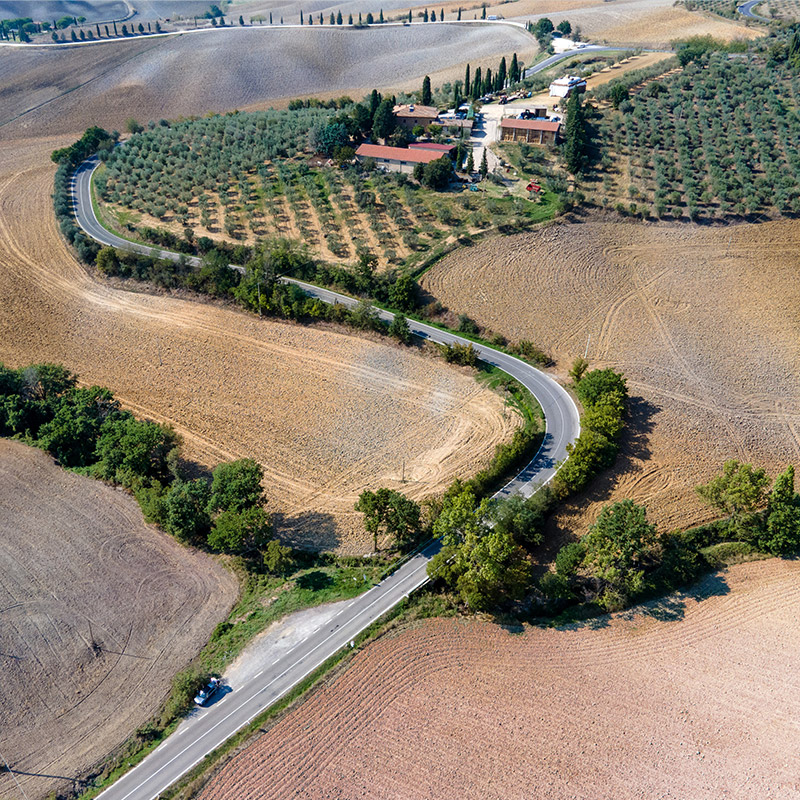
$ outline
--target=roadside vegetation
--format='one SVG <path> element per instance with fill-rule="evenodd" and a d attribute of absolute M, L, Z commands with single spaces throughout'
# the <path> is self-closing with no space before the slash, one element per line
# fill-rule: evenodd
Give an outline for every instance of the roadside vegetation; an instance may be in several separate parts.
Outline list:
<path fill-rule="evenodd" d="M 703 574 L 730 563 L 772 556 L 791 556 L 800 549 L 800 497 L 795 490 L 795 470 L 791 465 L 775 479 L 770 492 L 768 477 L 762 469 L 733 460 L 725 463 L 723 472 L 706 484 L 697 487 L 698 496 L 725 516 L 719 521 L 682 531 L 660 532 L 647 520 L 645 508 L 626 499 L 604 507 L 597 521 L 583 538 L 561 548 L 555 560 L 555 570 L 546 574 L 539 583 L 551 613 L 566 608 L 558 619 L 583 617 L 621 609 L 645 598 L 665 594 L 694 582 Z"/>

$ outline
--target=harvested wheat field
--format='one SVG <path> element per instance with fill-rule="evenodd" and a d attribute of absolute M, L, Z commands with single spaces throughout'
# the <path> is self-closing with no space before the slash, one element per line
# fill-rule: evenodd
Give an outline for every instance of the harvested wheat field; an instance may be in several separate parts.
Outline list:
<path fill-rule="evenodd" d="M 747 26 L 745 22 L 733 21 L 711 15 L 691 12 L 669 0 L 528 0 L 514 0 L 510 3 L 492 4 L 496 11 L 508 19 L 533 20 L 546 16 L 556 25 L 565 19 L 580 27 L 584 39 L 603 43 L 635 46 L 666 47 L 671 41 L 694 35 L 708 34 L 727 41 L 740 38 L 748 39 L 763 35 L 763 30 Z"/>
<path fill-rule="evenodd" d="M 446 257 L 423 278 L 423 286 L 444 304 L 515 340 L 527 338 L 555 355 L 562 373 L 587 349 L 592 368 L 610 366 L 624 372 L 635 400 L 627 438 L 618 465 L 585 496 L 579 498 L 559 517 L 564 526 L 580 532 L 596 517 L 602 503 L 628 496 L 647 505 L 651 518 L 664 528 L 688 525 L 709 517 L 709 509 L 699 505 L 692 487 L 714 475 L 728 457 L 752 461 L 773 473 L 800 460 L 800 226 L 793 220 L 723 227 L 607 221 L 598 217 L 576 224 L 556 224 L 532 233 L 493 239 Z"/>
<path fill-rule="evenodd" d="M 311 94 L 350 94 L 358 99 L 373 88 L 419 88 L 421 74 L 434 76 L 457 66 L 456 73 L 462 74 L 465 53 L 475 62 L 485 58 L 493 62 L 516 51 L 527 60 L 538 48 L 533 38 L 521 30 L 509 27 L 431 25 L 406 28 L 399 26 L 361 30 L 323 26 L 300 28 L 240 27 L 161 38 L 150 38 L 85 46 L 4 50 L 0 65 L 0 131 L 3 138 L 78 132 L 91 123 L 121 130 L 131 116 L 143 121 L 234 109 L 266 107 L 280 100 Z"/>
<path fill-rule="evenodd" d="M 449 800 L 453 798 L 525 798 L 617 800 L 636 798 L 788 800 L 800 794 L 800 676 L 796 657 L 800 642 L 800 562 L 771 560 L 737 566 L 722 575 L 709 576 L 691 592 L 582 625 L 559 629 L 526 629 L 515 636 L 498 625 L 471 620 L 435 620 L 379 640 L 357 656 L 343 675 L 323 688 L 227 764 L 200 795 L 206 800 L 286 798 L 379 798 L 383 800 Z"/>
<path fill-rule="evenodd" d="M 0 752 L 15 767 L 16 777 L 28 797 L 42 797 L 69 778 L 87 771 L 157 711 L 170 687 L 170 677 L 194 657 L 237 598 L 237 583 L 231 574 L 205 555 L 191 551 L 146 525 L 134 498 L 102 483 L 61 470 L 46 453 L 0 438 L 0 662 L 2 666 L 2 725 L 0 729 Z M 0 773 L 0 798 L 21 797 L 10 775 Z"/>
<path fill-rule="evenodd" d="M 278 512 L 279 533 L 299 545 L 364 553 L 371 544 L 352 505 L 364 488 L 395 487 L 418 499 L 478 470 L 520 422 L 514 413 L 506 412 L 499 395 L 478 385 L 470 373 L 379 339 L 374 341 L 324 329 L 264 320 L 229 309 L 171 297 L 140 294 L 96 283 L 76 262 L 61 239 L 51 210 L 52 164 L 47 161 L 55 140 L 12 142 L 0 154 L 0 359 L 13 366 L 45 360 L 63 362 L 87 383 L 108 386 L 127 408 L 142 416 L 171 424 L 184 438 L 186 456 L 209 468 L 234 457 L 254 457 L 264 466 L 270 510 Z"/>

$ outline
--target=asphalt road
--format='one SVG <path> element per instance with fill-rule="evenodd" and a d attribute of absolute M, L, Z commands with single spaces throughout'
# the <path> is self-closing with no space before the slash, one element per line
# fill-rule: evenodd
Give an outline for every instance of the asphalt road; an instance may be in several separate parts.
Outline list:
<path fill-rule="evenodd" d="M 772 20 L 763 16 L 754 13 L 752 9 L 764 1 L 765 0 L 749 0 L 749 1 L 737 7 L 737 11 L 744 16 L 748 18 L 767 23 L 772 22 Z"/>
<path fill-rule="evenodd" d="M 105 800 L 152 800 L 254 717 L 284 695 L 318 666 L 348 644 L 353 638 L 427 580 L 426 564 L 439 548 L 435 541 L 379 584 L 354 600 L 330 622 L 276 662 L 268 665 L 235 693 L 228 694 L 186 723 L 138 766 L 126 774 L 99 796 Z M 528 465 L 495 496 L 508 496 L 517 493 L 528 496 L 554 476 L 559 462 L 566 458 L 566 446 L 579 435 L 580 425 L 577 409 L 569 394 L 550 377 L 521 360 L 429 325 L 409 319 L 409 327 L 417 336 L 442 344 L 450 343 L 473 344 L 480 358 L 513 376 L 529 389 L 542 406 L 546 419 L 546 433 L 539 451 Z M 81 228 L 100 243 L 177 261 L 179 254 L 130 242 L 109 232 L 97 221 L 91 201 L 91 175 L 98 162 L 92 158 L 78 168 L 73 181 L 76 217 Z M 344 295 L 284 277 L 323 301 L 354 305 L 358 301 Z M 390 321 L 394 315 L 378 308 L 380 318 Z M 189 258 L 190 263 L 199 264 L 198 258 Z"/>

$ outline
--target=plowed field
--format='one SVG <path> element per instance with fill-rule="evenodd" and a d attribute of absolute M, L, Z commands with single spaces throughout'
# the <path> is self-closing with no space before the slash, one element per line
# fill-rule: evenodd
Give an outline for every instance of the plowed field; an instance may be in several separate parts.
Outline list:
<path fill-rule="evenodd" d="M 563 629 L 528 629 L 516 637 L 497 625 L 475 621 L 438 620 L 378 641 L 357 657 L 348 670 L 227 764 L 202 793 L 203 800 L 265 800 L 269 798 L 379 798 L 383 800 L 450 800 L 454 798 L 526 798 L 616 800 L 635 798 L 788 800 L 800 794 L 800 678 L 795 657 L 800 643 L 800 563 L 774 560 L 741 565 L 701 583 L 694 592 L 580 626 Z"/>
<path fill-rule="evenodd" d="M 146 38 L 79 47 L 24 49 L 4 49 L 0 63 L 0 130 L 6 138 L 52 133 L 78 133 L 91 123 L 121 130 L 130 116 L 145 121 L 236 109 L 264 107 L 307 94 L 337 96 L 347 93 L 358 99 L 373 88 L 418 89 L 425 73 L 436 83 L 439 75 L 463 76 L 464 57 L 492 64 L 516 51 L 527 63 L 539 47 L 526 32 L 506 26 L 497 27 L 432 25 L 407 28 L 400 26 L 360 30 L 314 26 L 304 28 L 250 27 L 163 38 Z M 3 126 L 13 121 L 13 132 L 3 132 Z"/>
<path fill-rule="evenodd" d="M 206 642 L 215 625 L 225 617 L 238 592 L 234 577 L 206 556 L 191 551 L 145 525 L 135 500 L 126 493 L 62 470 L 45 453 L 0 438 L 0 662 L 2 666 L 2 724 L 0 728 L 0 752 L 14 768 L 16 778 L 29 798 L 40 797 L 87 769 L 122 742 L 159 709 L 172 678 Z M 22 797 L 10 775 L 0 773 L 0 798 Z"/>
<path fill-rule="evenodd" d="M 533 233 L 493 240 L 448 256 L 425 276 L 423 286 L 444 304 L 513 339 L 527 338 L 552 351 L 563 371 L 587 349 L 592 367 L 612 366 L 623 371 L 637 400 L 622 457 L 612 474 L 562 516 L 562 525 L 578 530 L 596 517 L 601 503 L 628 496 L 647 504 L 651 518 L 664 527 L 687 525 L 710 515 L 694 497 L 693 486 L 713 475 L 728 457 L 752 461 L 775 472 L 787 463 L 800 461 L 800 253 L 800 224 L 794 221 L 723 227 L 648 225 L 595 219 L 578 224 L 554 225 Z"/>
<path fill-rule="evenodd" d="M 128 409 L 147 417 L 173 424 L 185 440 L 187 456 L 211 467 L 223 460 L 247 456 L 263 463 L 270 507 L 278 513 L 281 532 L 299 544 L 359 553 L 370 549 L 370 540 L 352 507 L 362 489 L 394 486 L 417 498 L 443 488 L 457 476 L 469 476 L 489 460 L 497 443 L 509 438 L 519 418 L 504 411 L 500 396 L 478 386 L 470 374 L 396 346 L 325 330 L 274 322 L 202 303 L 117 290 L 93 281 L 76 262 L 61 241 L 51 209 L 52 165 L 47 162 L 54 140 L 4 144 L 0 161 L 0 360 L 15 365 L 44 360 L 64 362 L 84 381 L 110 387 Z"/>

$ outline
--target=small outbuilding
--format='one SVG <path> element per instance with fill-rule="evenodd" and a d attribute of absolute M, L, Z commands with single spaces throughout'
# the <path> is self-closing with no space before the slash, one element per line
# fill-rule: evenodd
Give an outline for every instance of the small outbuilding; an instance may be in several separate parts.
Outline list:
<path fill-rule="evenodd" d="M 567 75 L 556 80 L 550 84 L 549 93 L 550 97 L 560 97 L 567 98 L 572 92 L 585 92 L 587 87 L 586 80 L 578 76 L 573 76 Z"/>
<path fill-rule="evenodd" d="M 528 120 L 509 118 L 503 118 L 500 124 L 500 137 L 502 141 L 520 141 L 540 145 L 555 145 L 559 142 L 560 122 L 537 119 Z"/>
<path fill-rule="evenodd" d="M 388 146 L 369 144 L 361 144 L 356 151 L 356 158 L 361 162 L 367 159 L 373 159 L 377 165 L 390 171 L 411 174 L 416 164 L 427 164 L 440 158 L 447 154 L 437 149 L 413 148 L 400 148 Z"/>
<path fill-rule="evenodd" d="M 409 145 L 409 149 L 420 149 L 437 151 L 441 156 L 446 155 L 450 155 L 455 151 L 456 147 L 455 145 L 442 143 L 428 142 L 417 142 Z"/>

